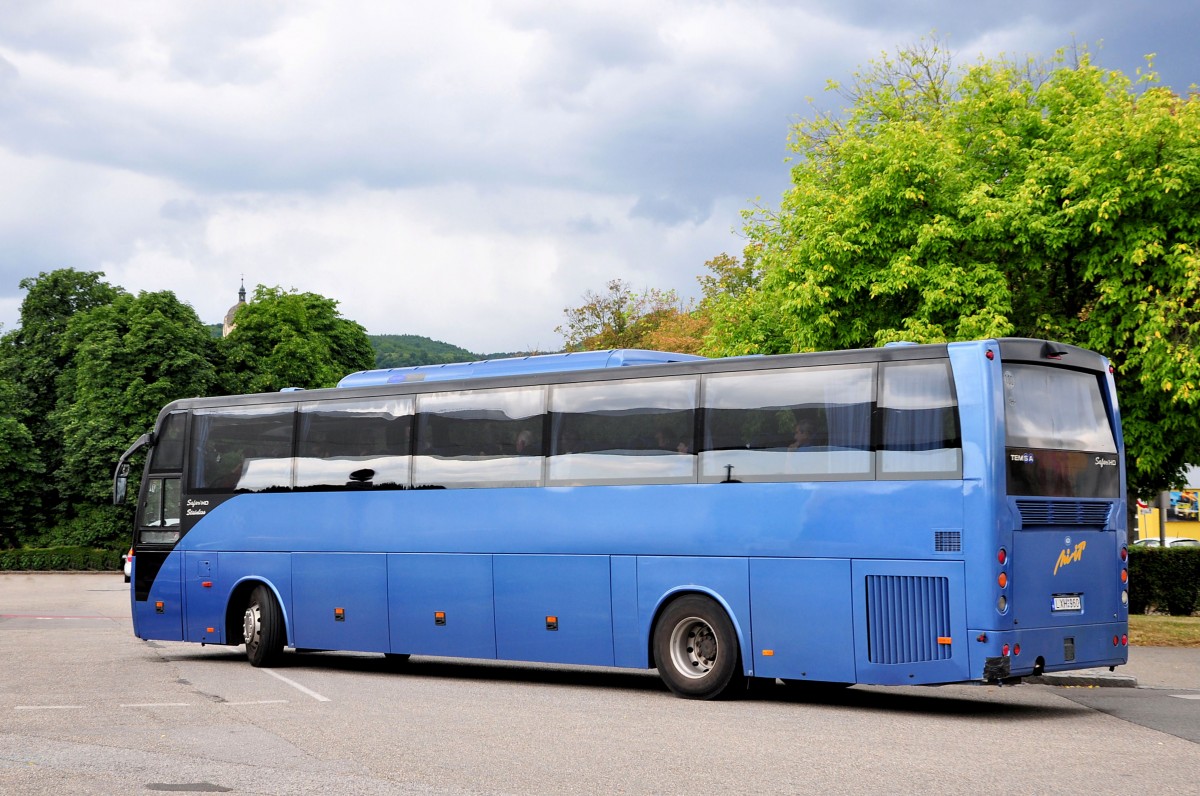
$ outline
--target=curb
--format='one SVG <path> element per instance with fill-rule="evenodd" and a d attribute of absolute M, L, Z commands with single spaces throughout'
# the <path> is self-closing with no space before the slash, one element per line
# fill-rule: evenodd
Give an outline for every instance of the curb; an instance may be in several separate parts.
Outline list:
<path fill-rule="evenodd" d="M 1025 683 L 1067 687 L 1101 687 L 1138 688 L 1137 678 L 1130 676 L 1111 673 L 1106 669 L 1098 670 L 1082 670 L 1074 672 L 1054 673 L 1045 674 L 1040 676 L 1022 678 Z"/>

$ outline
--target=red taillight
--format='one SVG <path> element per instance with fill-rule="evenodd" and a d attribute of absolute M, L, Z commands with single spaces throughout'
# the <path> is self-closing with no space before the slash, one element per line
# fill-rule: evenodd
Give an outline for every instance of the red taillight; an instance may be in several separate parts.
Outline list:
<path fill-rule="evenodd" d="M 1021 648 L 1019 644 L 1015 644 L 1013 648 L 1013 654 L 1019 656 L 1020 652 L 1021 652 Z"/>
<path fill-rule="evenodd" d="M 1002 565 L 1006 563 L 1007 558 L 1007 554 L 1005 548 L 1000 548 L 997 555 L 998 562 Z"/>
<path fill-rule="evenodd" d="M 989 349 L 985 351 L 985 355 L 988 360 L 993 360 L 995 355 L 993 351 Z"/>
<path fill-rule="evenodd" d="M 1128 636 L 1124 634 L 1121 637 L 1121 642 L 1123 646 L 1127 646 L 1128 644 Z"/>
<path fill-rule="evenodd" d="M 1002 656 L 1009 656 L 1011 650 L 1009 644 L 1004 644 L 1002 647 Z"/>
<path fill-rule="evenodd" d="M 1118 646 L 1120 643 L 1120 639 L 1118 636 L 1114 635 L 1113 640 L 1113 646 Z"/>
<path fill-rule="evenodd" d="M 1120 559 L 1125 562 L 1128 558 L 1128 548 L 1123 546 L 1120 552 Z"/>

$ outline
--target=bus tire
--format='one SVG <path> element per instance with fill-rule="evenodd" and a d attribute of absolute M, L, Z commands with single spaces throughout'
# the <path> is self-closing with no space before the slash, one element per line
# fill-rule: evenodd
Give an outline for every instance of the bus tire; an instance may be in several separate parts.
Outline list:
<path fill-rule="evenodd" d="M 248 601 L 244 615 L 243 635 L 248 660 L 254 667 L 270 667 L 278 661 L 284 646 L 284 623 L 281 610 L 271 591 L 266 586 L 260 585 L 253 590 Z"/>
<path fill-rule="evenodd" d="M 676 599 L 665 608 L 656 623 L 653 638 L 654 661 L 661 678 L 670 690 L 678 696 L 691 699 L 714 699 L 734 692 L 743 679 L 738 640 L 731 621 L 721 606 L 710 598 L 695 593 Z"/>

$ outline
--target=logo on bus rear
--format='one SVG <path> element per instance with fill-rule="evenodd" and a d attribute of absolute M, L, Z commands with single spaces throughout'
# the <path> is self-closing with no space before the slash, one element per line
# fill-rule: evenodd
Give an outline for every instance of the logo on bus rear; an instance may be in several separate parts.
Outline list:
<path fill-rule="evenodd" d="M 1014 453 L 1010 455 L 1010 459 L 1015 462 L 1032 463 L 1036 460 L 1032 453 Z"/>
<path fill-rule="evenodd" d="M 1053 574 L 1056 575 L 1060 568 L 1071 564 L 1080 561 L 1087 544 L 1086 541 L 1080 541 L 1072 549 L 1070 537 L 1066 537 L 1064 549 L 1060 551 L 1055 565 Z"/>

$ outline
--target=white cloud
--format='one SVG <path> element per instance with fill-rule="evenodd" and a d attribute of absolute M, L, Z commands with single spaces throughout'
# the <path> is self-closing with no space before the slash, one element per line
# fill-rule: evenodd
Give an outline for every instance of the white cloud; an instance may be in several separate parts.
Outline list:
<path fill-rule="evenodd" d="M 1199 11 L 1175 12 L 1170 32 L 1134 18 L 1113 0 L 1073 5 L 1014 0 L 1001 11 L 917 0 L 770 2 L 479 0 L 434 4 L 309 0 L 272 5 L 216 0 L 163 3 L 8 0 L 0 33 L 0 231 L 0 324 L 16 322 L 20 279 L 58 266 L 107 271 L 109 280 L 133 291 L 172 289 L 209 321 L 218 321 L 235 298 L 238 279 L 317 292 L 340 301 L 343 313 L 375 332 L 425 333 L 481 352 L 557 346 L 561 309 L 613 278 L 694 295 L 704 261 L 721 252 L 740 253 L 739 213 L 754 196 L 774 205 L 787 183 L 785 140 L 789 121 L 808 112 L 805 96 L 836 112 L 842 99 L 821 92 L 826 78 L 843 78 L 866 61 L 937 28 L 961 55 L 1045 52 L 1070 42 L 1105 40 L 1105 62 L 1132 73 L 1143 52 L 1160 51 L 1159 64 L 1190 58 L 1175 83 L 1195 82 L 1198 57 L 1189 43 L 1160 48 L 1158 38 L 1190 32 Z"/>
<path fill-rule="evenodd" d="M 257 283 L 319 293 L 340 300 L 342 313 L 377 333 L 416 333 L 450 341 L 480 353 L 531 348 L 554 350 L 562 341 L 552 330 L 562 321 L 562 308 L 577 303 L 585 289 L 601 287 L 609 278 L 622 277 L 638 287 L 671 287 L 692 295 L 705 259 L 728 247 L 729 229 L 718 222 L 681 227 L 664 235 L 659 225 L 629 218 L 631 198 L 523 188 L 481 192 L 472 186 L 455 185 L 426 190 L 382 190 L 350 185 L 323 196 L 239 195 L 210 205 L 187 232 L 157 239 L 139 238 L 125 258 L 102 264 L 111 281 L 134 291 L 172 289 L 207 321 L 216 323 L 233 302 L 242 273 L 251 289 Z M 577 223 L 581 213 L 590 219 L 591 226 Z"/>

